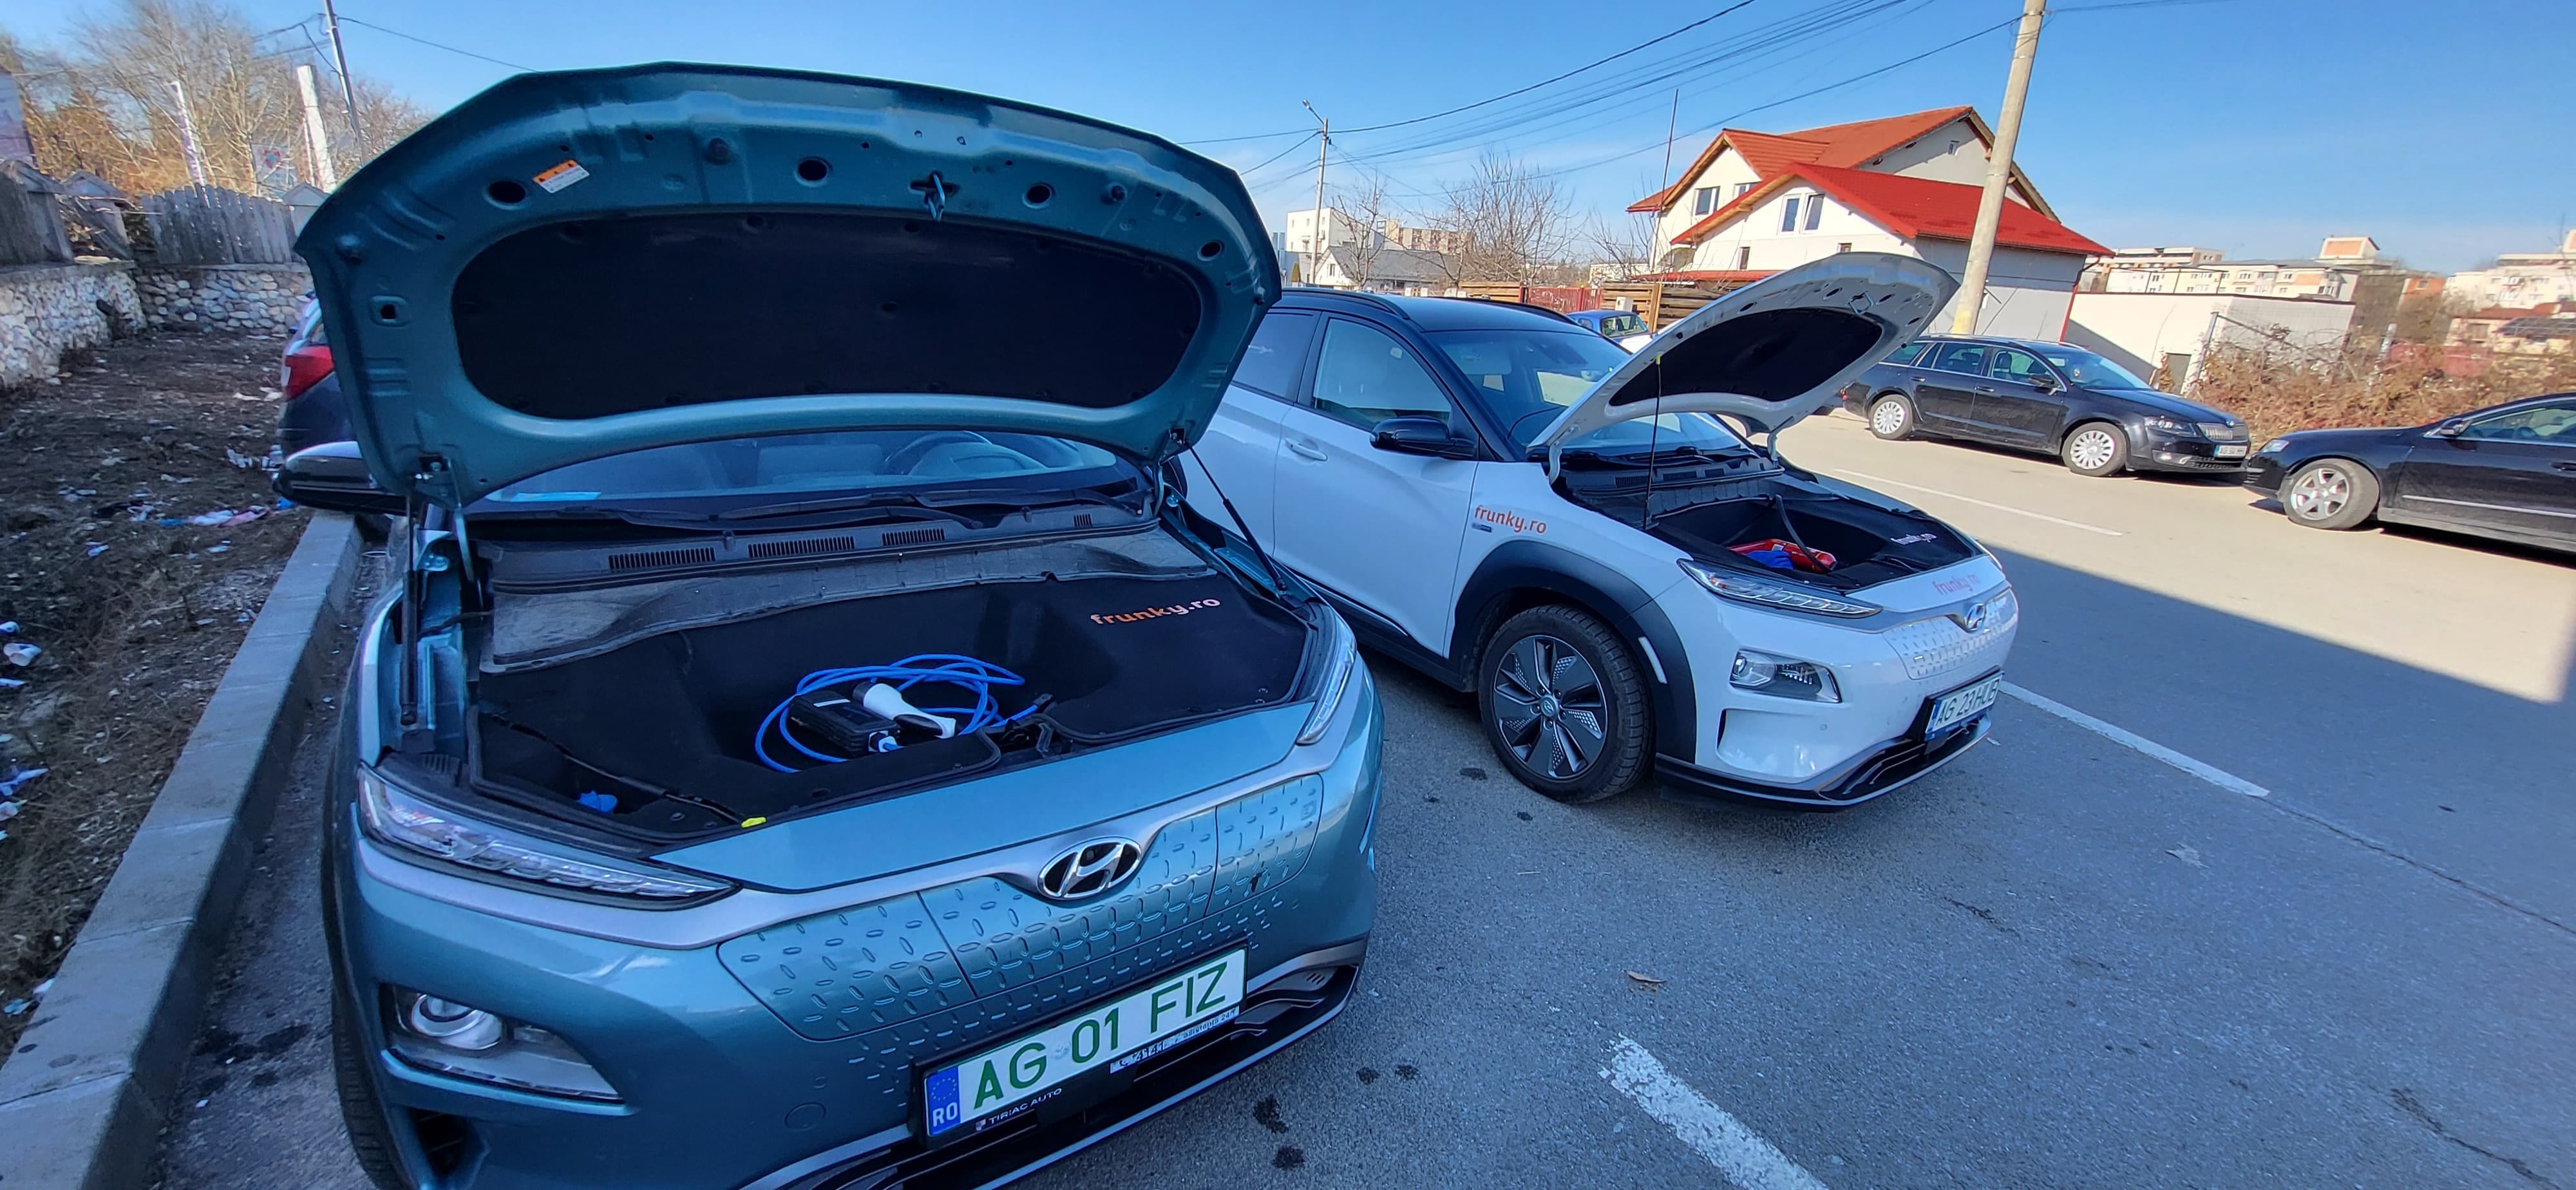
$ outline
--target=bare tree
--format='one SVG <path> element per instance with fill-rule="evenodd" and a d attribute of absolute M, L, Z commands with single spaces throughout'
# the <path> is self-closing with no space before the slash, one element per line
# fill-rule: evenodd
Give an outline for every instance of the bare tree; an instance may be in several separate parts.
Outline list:
<path fill-rule="evenodd" d="M 259 49 L 261 35 L 243 14 L 214 0 L 126 0 L 106 16 L 83 18 L 71 27 L 65 49 L 48 53 L 0 43 L 0 64 L 23 71 L 30 129 L 43 167 L 56 174 L 86 169 L 131 192 L 144 193 L 184 184 L 192 177 L 185 158 L 183 126 L 193 121 L 208 178 L 218 186 L 254 192 L 260 188 L 257 147 L 287 148 L 301 178 L 320 176 L 300 129 L 301 111 L 290 57 Z M 338 87 L 324 88 L 334 157 L 343 175 L 426 121 L 427 113 L 374 82 L 360 78 L 358 123 L 368 133 L 363 144 L 351 144 Z M 174 83 L 186 89 L 186 108 L 183 114 Z"/>
<path fill-rule="evenodd" d="M 1355 239 L 1349 250 L 1353 283 L 1360 289 L 1367 289 L 1388 244 L 1384 226 L 1401 212 L 1392 204 L 1384 176 L 1362 169 L 1358 171 L 1359 183 L 1335 190 L 1330 209 L 1356 225 Z"/>
<path fill-rule="evenodd" d="M 1433 220 L 1434 226 L 1457 234 L 1458 250 L 1446 258 L 1453 281 L 1530 283 L 1544 267 L 1561 261 L 1577 235 L 1573 215 L 1556 182 L 1506 154 L 1490 153 L 1480 159 L 1467 179 L 1447 189 L 1445 209 Z"/>

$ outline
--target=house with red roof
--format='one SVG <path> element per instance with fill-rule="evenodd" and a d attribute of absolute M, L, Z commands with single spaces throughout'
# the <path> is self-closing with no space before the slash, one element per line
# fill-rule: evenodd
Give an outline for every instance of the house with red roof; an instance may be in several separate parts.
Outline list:
<path fill-rule="evenodd" d="M 1722 130 L 1670 187 L 1631 204 L 1630 211 L 1652 216 L 1666 278 L 1737 284 L 1844 251 L 1886 251 L 1924 258 L 1956 274 L 1962 271 L 1994 137 L 1972 107 L 1953 107 L 1778 134 L 1731 129 Z M 2089 258 L 2111 251 L 2064 225 L 2017 164 L 2009 177 L 1994 259 L 1977 326 L 1982 332 L 2053 340 L 2062 336 L 2077 283 Z M 1932 324 L 1946 329 L 1953 315 L 1945 309 Z"/>

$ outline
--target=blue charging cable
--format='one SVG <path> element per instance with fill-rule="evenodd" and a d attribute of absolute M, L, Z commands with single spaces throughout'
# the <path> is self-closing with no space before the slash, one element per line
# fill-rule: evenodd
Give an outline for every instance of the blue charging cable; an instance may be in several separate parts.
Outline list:
<path fill-rule="evenodd" d="M 886 665 L 837 668 L 814 671 L 800 679 L 791 695 L 768 712 L 755 732 L 754 749 L 759 761 L 776 772 L 801 771 L 770 756 L 765 745 L 772 731 L 798 753 L 820 763 L 838 763 L 851 758 L 818 751 L 793 738 L 786 722 L 793 698 L 823 688 L 881 682 L 903 691 L 923 682 L 950 685 L 970 693 L 973 705 L 960 707 L 922 707 L 927 712 L 957 719 L 956 735 L 964 735 L 1010 724 L 1036 710 L 1036 703 L 1008 716 L 1001 714 L 992 687 L 1025 685 L 1024 679 L 1007 669 L 975 658 L 951 654 L 920 654 Z"/>

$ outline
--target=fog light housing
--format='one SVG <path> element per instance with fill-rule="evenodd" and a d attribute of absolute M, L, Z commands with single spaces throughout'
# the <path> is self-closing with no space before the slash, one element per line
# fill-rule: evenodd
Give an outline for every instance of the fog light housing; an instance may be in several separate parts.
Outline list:
<path fill-rule="evenodd" d="M 1839 686 L 1829 668 L 1816 663 L 1752 650 L 1741 650 L 1735 657 L 1730 670 L 1730 685 L 1752 692 L 1812 702 L 1840 703 Z"/>
<path fill-rule="evenodd" d="M 511 1022 L 494 1013 L 451 1000 L 405 989 L 391 989 L 394 1008 L 388 1038 L 393 1054 L 410 1066 L 462 1079 L 529 1092 L 599 1102 L 617 1102 L 621 1097 L 612 1085 L 562 1037 L 544 1028 Z"/>

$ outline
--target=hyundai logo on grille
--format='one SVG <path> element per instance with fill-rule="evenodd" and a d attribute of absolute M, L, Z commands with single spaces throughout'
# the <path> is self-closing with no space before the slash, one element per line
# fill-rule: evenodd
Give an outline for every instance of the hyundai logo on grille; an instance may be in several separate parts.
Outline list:
<path fill-rule="evenodd" d="M 1077 900 L 1101 893 L 1122 883 L 1135 873 L 1141 861 L 1142 851 L 1138 844 L 1123 838 L 1086 842 L 1055 857 L 1041 871 L 1038 890 L 1048 898 L 1061 901 Z"/>

